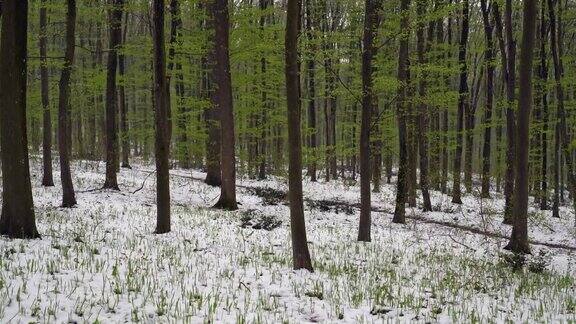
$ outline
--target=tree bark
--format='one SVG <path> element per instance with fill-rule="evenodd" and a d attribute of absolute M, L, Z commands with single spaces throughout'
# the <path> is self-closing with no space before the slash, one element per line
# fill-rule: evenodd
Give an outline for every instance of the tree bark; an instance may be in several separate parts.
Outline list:
<path fill-rule="evenodd" d="M 503 224 L 513 224 L 513 205 L 515 169 L 514 171 L 515 151 L 515 114 L 514 110 L 516 70 L 515 66 L 516 60 L 516 44 L 513 33 L 512 10 L 512 0 L 506 0 L 505 9 L 505 25 L 507 56 L 507 88 L 507 98 L 506 121 L 507 139 L 506 170 L 505 189 L 504 187 L 505 197 L 505 212 Z"/>
<path fill-rule="evenodd" d="M 394 215 L 392 222 L 397 223 L 405 224 L 405 206 L 407 199 L 407 174 L 408 170 L 407 165 L 408 156 L 407 139 L 406 110 L 409 84 L 406 83 L 409 81 L 408 72 L 409 48 L 409 38 L 408 34 L 409 26 L 409 12 L 410 0 L 401 0 L 400 5 L 401 17 L 400 24 L 401 30 L 405 31 L 400 38 L 398 62 L 398 80 L 400 84 L 398 89 L 397 102 L 397 113 L 399 141 L 399 166 L 396 196 L 396 203 Z"/>
<path fill-rule="evenodd" d="M 532 71 L 535 28 L 537 15 L 536 6 L 536 0 L 524 0 L 523 5 L 523 25 L 522 40 L 520 56 L 520 66 L 522 66 L 519 76 L 519 92 L 518 117 L 516 131 L 515 178 L 514 213 L 514 219 L 512 232 L 510 241 L 505 248 L 517 253 L 530 253 L 528 238 L 527 218 L 528 208 L 528 163 L 529 141 L 530 115 L 532 103 Z"/>
<path fill-rule="evenodd" d="M 487 0 L 481 0 L 481 4 L 486 45 L 485 53 L 486 75 L 486 83 L 485 92 L 486 90 L 484 117 L 484 142 L 482 156 L 482 179 L 481 198 L 490 198 L 490 175 L 491 153 L 491 134 L 492 130 L 491 126 L 494 92 L 494 62 L 493 27 L 490 20 L 489 8 L 487 4 Z"/>
<path fill-rule="evenodd" d="M 64 66 L 62 69 L 59 85 L 59 91 L 58 140 L 60 160 L 60 169 L 63 192 L 63 197 L 62 206 L 70 208 L 76 205 L 76 200 L 73 185 L 70 166 L 70 116 L 70 83 L 72 68 L 74 60 L 75 44 L 76 6 L 76 0 L 67 0 L 66 37 L 66 46 L 64 62 Z"/>
<path fill-rule="evenodd" d="M 309 147 L 311 151 L 311 158 L 308 167 L 308 174 L 312 182 L 317 182 L 317 164 L 316 160 L 318 135 L 317 136 L 316 121 L 316 86 L 315 73 L 316 67 L 314 58 L 311 54 L 307 61 L 308 83 L 308 93 L 309 97 L 308 104 L 308 118 L 307 122 L 310 133 L 309 142 Z M 311 0 L 306 0 L 306 32 L 307 38 L 310 43 L 314 42 L 312 18 Z M 315 47 L 313 47 L 309 50 L 313 53 L 315 52 Z"/>
<path fill-rule="evenodd" d="M 213 71 L 216 85 L 215 96 L 215 104 L 220 113 L 221 135 L 221 153 L 222 181 L 220 198 L 214 207 L 229 210 L 237 210 L 235 172 L 235 143 L 234 122 L 229 53 L 229 23 L 228 0 L 214 0 L 214 4 L 211 5 L 211 12 L 213 16 L 215 28 L 215 63 Z"/>
<path fill-rule="evenodd" d="M 175 62 L 176 54 L 176 47 L 181 45 L 182 41 L 180 40 L 181 36 L 182 23 L 180 5 L 179 0 L 171 0 L 170 4 L 171 26 L 168 57 L 169 83 L 175 75 L 175 87 L 177 99 L 177 105 L 178 117 L 176 122 L 177 132 L 177 155 L 181 168 L 189 168 L 191 158 L 188 146 L 188 141 L 187 126 L 189 123 L 189 110 L 184 103 L 184 85 L 182 71 L 182 64 L 179 62 Z"/>
<path fill-rule="evenodd" d="M 360 140 L 359 144 L 360 148 L 361 205 L 358 241 L 363 241 L 367 242 L 371 241 L 371 193 L 370 186 L 371 176 L 370 149 L 371 143 L 370 136 L 372 121 L 372 111 L 374 110 L 375 100 L 373 89 L 373 59 L 378 49 L 374 45 L 374 39 L 376 38 L 379 22 L 379 16 L 381 9 L 381 2 L 377 0 L 365 0 L 365 12 L 363 38 L 362 67 L 362 110 Z"/>
<path fill-rule="evenodd" d="M 119 75 L 121 80 L 118 91 L 119 93 L 119 102 L 118 106 L 120 113 L 121 148 L 121 167 L 131 169 L 129 161 L 130 150 L 129 127 L 127 113 L 128 108 L 126 100 L 125 87 L 126 81 L 124 80 L 125 74 L 125 62 L 126 62 L 124 53 L 119 53 L 118 58 L 118 63 Z M 128 28 L 128 17 L 126 13 L 125 17 L 120 46 L 124 46 L 126 42 L 126 36 Z"/>
<path fill-rule="evenodd" d="M 418 92 L 419 103 L 417 137 L 419 149 L 420 163 L 420 189 L 422 193 L 423 203 L 423 212 L 432 211 L 432 208 L 429 191 L 428 166 L 428 152 L 429 142 L 428 138 L 429 134 L 428 132 L 430 121 L 429 112 L 429 108 L 425 101 L 426 94 L 427 80 L 428 76 L 426 71 L 421 71 Z M 430 24 L 426 41 L 424 36 L 425 28 L 424 16 L 427 8 L 427 0 L 417 0 L 418 27 L 417 32 L 417 50 L 418 62 L 424 70 L 427 63 L 427 53 L 432 41 L 433 31 L 433 24 Z"/>
<path fill-rule="evenodd" d="M 548 203 L 548 175 L 547 171 L 548 165 L 548 136 L 547 136 L 549 125 L 548 96 L 548 92 L 545 85 L 546 85 L 548 78 L 548 72 L 546 48 L 547 27 L 545 10 L 546 2 L 542 0 L 541 5 L 540 43 L 540 60 L 539 72 L 541 97 L 540 101 L 542 106 L 542 117 L 543 129 L 541 135 L 541 147 L 542 151 L 540 188 L 541 192 L 540 207 L 541 210 L 546 210 L 549 208 Z"/>
<path fill-rule="evenodd" d="M 462 204 L 460 182 L 461 184 L 461 172 L 464 120 L 464 113 L 467 109 L 469 102 L 467 78 L 468 71 L 467 67 L 466 58 L 469 28 L 469 0 L 463 0 L 462 19 L 462 27 L 459 48 L 459 55 L 458 59 L 460 67 L 460 72 L 459 93 L 457 119 L 457 141 L 454 159 L 452 198 L 452 202 L 458 204 Z"/>
<path fill-rule="evenodd" d="M 52 163 L 52 126 L 51 113 L 49 103 L 49 80 L 47 62 L 47 17 L 46 0 L 42 0 L 40 11 L 40 33 L 39 42 L 41 66 L 40 65 L 41 88 L 41 95 L 43 114 L 43 174 L 42 185 L 47 187 L 54 186 Z"/>
<path fill-rule="evenodd" d="M 152 4 L 153 6 L 153 29 L 153 44 L 154 60 L 153 64 L 154 74 L 154 97 L 155 119 L 155 152 L 156 168 L 157 220 L 155 233 L 160 234 L 170 232 L 171 228 L 169 173 L 169 115 L 168 111 L 169 97 L 169 91 L 166 70 L 166 58 L 164 40 L 164 0 L 154 0 Z"/>
<path fill-rule="evenodd" d="M 300 92 L 299 56 L 297 47 L 300 25 L 301 0 L 288 0 L 285 42 L 285 59 L 286 65 L 285 69 L 286 81 L 288 128 L 288 139 L 290 144 L 289 155 L 289 193 L 290 209 L 291 231 L 293 258 L 293 265 L 294 269 L 306 269 L 313 272 L 307 241 L 303 205 L 302 182 L 302 163 L 300 117 L 301 119 Z"/>
<path fill-rule="evenodd" d="M 26 127 L 27 53 L 27 30 L 28 0 L 6 0 L 3 4 L 4 15 L 2 21 L 0 48 L 0 99 L 0 113 L 2 177 L 2 213 L 0 217 L 0 234 L 13 238 L 36 238 L 40 237 L 36 227 L 29 167 L 27 134 Z"/>
<path fill-rule="evenodd" d="M 106 102 L 106 178 L 103 187 L 106 189 L 119 190 L 117 179 L 117 172 L 119 160 L 118 151 L 118 134 L 117 115 L 118 111 L 116 75 L 118 60 L 118 49 L 121 43 L 122 31 L 121 25 L 122 23 L 122 14 L 123 0 L 110 0 L 113 7 L 109 13 L 109 32 L 110 38 L 107 65 Z"/>
<path fill-rule="evenodd" d="M 565 108 L 564 103 L 564 89 L 562 83 L 563 72 L 562 57 L 560 51 L 560 47 L 561 37 L 560 26 L 557 26 L 555 15 L 554 4 L 552 0 L 547 0 L 548 6 L 550 29 L 550 43 L 554 69 L 554 75 L 557 105 L 558 126 L 556 142 L 561 143 L 562 151 L 558 153 L 564 157 L 568 181 L 569 190 L 572 197 L 574 210 L 576 211 L 576 182 L 572 160 L 570 145 L 570 139 L 568 134 Z M 564 187 L 562 183 L 560 186 L 560 199 L 563 200 L 562 196 Z M 558 174 L 561 180 L 564 178 L 561 170 Z M 561 157 L 557 161 L 560 167 L 562 166 Z M 555 216 L 558 216 L 557 211 Z"/>

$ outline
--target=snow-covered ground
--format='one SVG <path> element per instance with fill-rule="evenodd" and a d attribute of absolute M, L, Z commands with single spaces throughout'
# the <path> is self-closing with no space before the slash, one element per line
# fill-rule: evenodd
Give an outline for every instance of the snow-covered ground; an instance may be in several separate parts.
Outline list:
<path fill-rule="evenodd" d="M 438 212 L 422 214 L 418 209 L 408 209 L 407 214 L 420 219 L 409 219 L 407 225 L 391 224 L 391 214 L 394 204 L 394 185 L 384 185 L 381 192 L 373 196 L 373 206 L 382 212 L 373 213 L 373 242 L 356 243 L 359 211 L 348 206 L 334 208 L 317 202 L 322 200 L 359 203 L 359 188 L 340 181 L 304 184 L 307 231 L 315 272 L 292 271 L 289 226 L 289 211 L 283 200 L 265 202 L 254 187 L 286 190 L 285 179 L 238 180 L 239 211 L 227 212 L 211 209 L 220 191 L 194 179 L 204 176 L 199 171 L 174 170 L 171 177 L 172 209 L 172 232 L 165 235 L 152 235 L 155 224 L 155 177 L 152 165 L 137 164 L 133 170 L 121 170 L 119 177 L 121 192 L 95 190 L 104 182 L 104 165 L 93 162 L 74 163 L 73 175 L 79 205 L 72 209 L 60 209 L 61 187 L 41 188 L 39 163 L 35 162 L 32 169 L 37 222 L 42 239 L 29 241 L 0 239 L 0 322 L 177 322 L 455 322 L 501 322 L 505 321 L 538 322 L 576 321 L 576 251 L 533 244 L 533 253 L 521 270 L 514 271 L 511 264 L 518 261 L 502 250 L 506 240 L 431 223 L 426 220 L 443 221 L 507 235 L 511 228 L 501 224 L 503 200 L 496 192 L 493 200 L 482 200 L 472 195 L 466 196 L 462 207 L 452 205 L 448 197 L 433 191 L 433 204 Z M 550 218 L 550 214 L 530 209 L 530 238 L 541 243 L 555 243 L 576 247 L 573 212 L 563 207 L 560 220 Z M 281 220 L 280 226 L 271 230 L 259 229 L 254 224 L 274 225 Z"/>

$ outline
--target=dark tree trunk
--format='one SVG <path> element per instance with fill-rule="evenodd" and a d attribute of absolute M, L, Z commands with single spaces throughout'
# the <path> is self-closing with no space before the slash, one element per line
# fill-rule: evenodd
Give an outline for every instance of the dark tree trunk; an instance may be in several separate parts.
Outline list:
<path fill-rule="evenodd" d="M 397 113 L 399 141 L 399 167 L 397 184 L 396 201 L 394 216 L 392 222 L 402 224 L 406 223 L 405 216 L 405 206 L 407 199 L 407 171 L 408 173 L 407 162 L 408 159 L 406 114 L 407 100 L 409 89 L 408 81 L 409 39 L 407 34 L 402 34 L 399 45 L 398 74 L 398 80 L 400 83 L 398 90 L 397 101 Z M 400 26 L 403 31 L 409 29 L 409 12 L 410 0 L 401 0 L 400 7 L 402 15 Z"/>
<path fill-rule="evenodd" d="M 312 182 L 317 182 L 317 164 L 316 160 L 317 148 L 317 136 L 318 138 L 316 127 L 316 91 L 315 72 L 316 68 L 313 56 L 310 56 L 307 61 L 308 83 L 308 93 L 309 97 L 308 106 L 308 128 L 310 132 L 309 145 L 312 155 L 311 161 L 309 162 L 308 169 L 308 174 Z M 313 33 L 311 0 L 307 0 L 306 5 L 306 27 L 308 42 L 313 43 L 314 41 Z M 310 49 L 313 53 L 315 49 L 314 47 Z"/>
<path fill-rule="evenodd" d="M 154 60 L 153 64 L 154 72 L 154 97 L 155 119 L 155 150 L 156 170 L 157 220 L 155 233 L 160 234 L 170 232 L 171 228 L 169 173 L 169 115 L 168 111 L 169 99 L 169 91 L 166 73 L 166 57 L 164 43 L 164 0 L 153 0 L 153 24 L 152 28 L 153 36 L 153 44 Z"/>
<path fill-rule="evenodd" d="M 118 152 L 118 131 L 117 114 L 118 110 L 116 76 L 118 60 L 118 49 L 121 43 L 122 31 L 122 14 L 123 0 L 111 0 L 113 7 L 110 12 L 109 23 L 110 39 L 107 66 L 106 101 L 106 178 L 103 188 L 115 190 L 119 190 L 117 179 L 117 172 L 119 159 Z"/>
<path fill-rule="evenodd" d="M 540 43 L 540 57 L 539 76 L 541 84 L 540 91 L 542 110 L 542 117 L 543 129 L 541 135 L 541 148 L 542 152 L 541 161 L 541 175 L 540 188 L 541 192 L 540 207 L 541 210 L 546 210 L 549 208 L 548 203 L 548 175 L 547 171 L 548 165 L 548 136 L 547 136 L 549 125 L 548 97 L 547 90 L 545 86 L 548 79 L 548 71 L 546 51 L 546 45 L 547 29 L 545 9 L 546 2 L 542 0 L 541 5 Z"/>
<path fill-rule="evenodd" d="M 365 12 L 362 60 L 362 113 L 360 137 L 360 149 L 361 207 L 358 240 L 367 242 L 371 241 L 371 199 L 370 182 L 371 178 L 370 147 L 370 136 L 372 121 L 372 111 L 374 110 L 375 100 L 373 89 L 373 59 L 376 54 L 377 49 L 374 45 L 374 39 L 376 38 L 379 22 L 379 16 L 381 9 L 381 2 L 377 0 L 366 0 L 365 5 Z"/>
<path fill-rule="evenodd" d="M 293 265 L 294 269 L 306 269 L 313 272 L 307 241 L 303 205 L 302 182 L 302 163 L 300 117 L 301 119 L 300 92 L 299 56 L 297 47 L 300 25 L 301 0 L 288 0 L 286 30 L 285 44 L 286 76 L 286 85 L 288 114 L 288 139 L 290 144 L 289 155 L 289 192 Z"/>
<path fill-rule="evenodd" d="M 490 20 L 489 8 L 487 4 L 487 0 L 481 0 L 481 4 L 483 20 L 486 45 L 485 53 L 486 75 L 486 85 L 485 89 L 486 93 L 485 101 L 484 120 L 485 127 L 484 134 L 484 142 L 482 156 L 482 179 L 481 198 L 490 198 L 490 185 L 491 143 L 491 129 L 494 89 L 494 62 L 493 27 Z"/>
<path fill-rule="evenodd" d="M 466 60 L 466 56 L 469 28 L 469 4 L 468 0 L 463 0 L 462 19 L 462 28 L 459 49 L 459 55 L 458 59 L 460 67 L 459 93 L 457 119 L 457 141 L 454 159 L 454 163 L 452 197 L 452 203 L 462 204 L 461 195 L 461 190 L 460 186 L 461 180 L 461 173 L 464 120 L 464 113 L 469 105 L 467 77 L 468 71 Z"/>
<path fill-rule="evenodd" d="M 419 147 L 420 161 L 420 189 L 422 193 L 423 201 L 423 211 L 432 211 L 432 208 L 429 191 L 428 168 L 428 152 L 429 140 L 428 142 L 429 115 L 428 106 L 425 101 L 427 82 L 427 73 L 423 71 L 420 76 L 418 95 L 420 101 L 419 105 L 417 134 L 417 138 Z M 428 31 L 428 37 L 426 41 L 424 37 L 425 26 L 424 17 L 426 10 L 426 0 L 417 0 L 417 11 L 419 22 L 417 32 L 417 47 L 418 63 L 423 67 L 427 62 L 427 52 L 432 40 L 433 32 L 433 24 L 430 24 Z"/>
<path fill-rule="evenodd" d="M 26 121 L 27 57 L 27 30 L 28 0 L 6 0 L 3 4 L 4 15 L 2 21 L 0 47 L 0 98 L 1 159 L 2 163 L 2 212 L 0 218 L 0 234 L 13 238 L 36 238 L 40 237 L 36 227 L 29 167 Z"/>
<path fill-rule="evenodd" d="M 64 62 L 64 66 L 62 70 L 59 88 L 58 142 L 60 159 L 61 179 L 63 191 L 63 196 L 62 207 L 73 207 L 76 203 L 70 167 L 70 107 L 70 83 L 72 68 L 74 60 L 75 44 L 76 6 L 76 0 L 67 0 L 66 39 L 66 46 Z"/>
<path fill-rule="evenodd" d="M 213 71 L 216 89 L 214 93 L 215 98 L 214 102 L 220 114 L 221 134 L 221 169 L 222 181 L 220 198 L 214 207 L 230 210 L 237 210 L 235 174 L 235 143 L 234 122 L 229 53 L 229 23 L 228 0 L 215 0 L 210 11 L 213 16 L 215 28 L 215 63 Z"/>
<path fill-rule="evenodd" d="M 42 186 L 54 186 L 52 167 L 52 126 L 51 113 L 49 103 L 49 86 L 47 60 L 47 17 L 46 0 L 42 0 L 40 11 L 40 32 L 39 43 L 41 62 L 40 72 L 41 82 L 41 94 L 43 113 L 43 173 Z"/>
<path fill-rule="evenodd" d="M 184 102 L 184 86 L 181 63 L 175 63 L 176 53 L 176 47 L 181 46 L 181 34 L 182 24 L 180 4 L 177 0 L 170 0 L 171 27 L 170 36 L 170 45 L 168 55 L 168 61 L 169 83 L 172 79 L 173 74 L 176 78 L 175 87 L 177 99 L 178 118 L 176 122 L 177 132 L 177 146 L 179 163 L 182 168 L 189 168 L 191 159 L 188 147 L 188 142 L 187 125 L 189 124 L 188 109 Z"/>
<path fill-rule="evenodd" d="M 442 148 L 442 168 L 441 183 L 440 188 L 442 193 L 447 193 L 448 191 L 447 185 L 448 181 L 448 176 L 449 158 L 448 154 L 449 138 L 449 112 L 447 108 L 445 108 L 442 115 L 442 134 L 443 132 L 442 141 L 443 139 Z M 452 45 L 452 19 L 449 15 L 447 26 L 447 43 L 450 48 Z M 447 87 L 450 87 L 451 82 L 451 78 L 447 77 L 445 81 Z M 453 1 L 449 0 L 449 5 Z"/>
<path fill-rule="evenodd" d="M 520 56 L 520 66 L 522 66 L 519 76 L 519 92 L 518 115 L 516 134 L 515 175 L 514 216 L 513 229 L 510 241 L 506 247 L 516 253 L 530 253 L 528 241 L 527 215 L 528 209 L 528 163 L 529 141 L 530 114 L 532 103 L 532 71 L 535 28 L 537 15 L 536 4 L 536 0 L 524 0 L 523 5 L 523 25 L 522 40 Z"/>
<path fill-rule="evenodd" d="M 574 210 L 576 211 L 576 183 L 570 145 L 571 145 L 567 127 L 567 118 L 564 103 L 564 88 L 562 84 L 563 68 L 560 48 L 561 38 L 560 26 L 557 26 L 553 0 L 547 0 L 548 6 L 550 29 L 550 43 L 552 56 L 553 60 L 555 85 L 557 104 L 558 126 L 556 144 L 561 143 L 562 151 L 558 160 L 560 171 L 558 174 L 561 182 L 560 187 L 560 200 L 563 201 L 563 194 L 564 188 L 563 181 L 563 172 L 561 171 L 562 163 L 561 158 L 563 155 L 566 165 L 569 189 L 572 197 Z M 556 217 L 559 212 L 555 211 Z M 558 6 L 561 8 L 561 4 Z"/>
<path fill-rule="evenodd" d="M 515 115 L 514 110 L 516 74 L 515 66 L 516 60 L 516 44 L 513 33 L 512 14 L 512 0 L 506 0 L 505 11 L 505 26 L 507 53 L 507 64 L 506 68 L 507 74 L 507 82 L 506 86 L 507 92 L 506 127 L 507 133 L 506 168 L 506 175 L 504 193 L 505 191 L 505 207 L 504 224 L 513 224 L 513 208 L 514 184 L 515 172 L 514 167 L 515 155 Z"/>
<path fill-rule="evenodd" d="M 120 119 L 121 141 L 122 152 L 121 157 L 121 167 L 130 169 L 131 167 L 129 161 L 130 151 L 129 126 L 127 116 L 127 111 L 128 109 L 126 101 L 125 86 L 126 83 L 124 79 L 125 71 L 125 57 L 124 53 L 120 53 L 118 57 L 118 63 L 119 75 L 122 81 L 119 86 L 119 103 Z M 126 43 L 126 37 L 128 26 L 128 17 L 126 13 L 125 17 L 121 42 L 121 46 Z"/>
<path fill-rule="evenodd" d="M 258 158 L 258 179 L 263 181 L 266 177 L 267 155 L 266 157 L 267 137 L 268 132 L 267 129 L 268 111 L 270 107 L 270 103 L 268 101 L 268 88 L 266 80 L 267 64 L 267 60 L 264 54 L 263 54 L 260 60 L 260 65 L 262 76 L 262 89 L 261 93 L 262 109 L 257 127 L 260 129 L 260 135 L 257 139 L 256 143 L 258 152 L 257 156 Z M 260 19 L 259 23 L 261 31 L 264 32 L 268 14 L 263 13 Z M 268 9 L 269 4 L 269 0 L 260 0 L 259 2 L 260 10 L 264 12 Z"/>

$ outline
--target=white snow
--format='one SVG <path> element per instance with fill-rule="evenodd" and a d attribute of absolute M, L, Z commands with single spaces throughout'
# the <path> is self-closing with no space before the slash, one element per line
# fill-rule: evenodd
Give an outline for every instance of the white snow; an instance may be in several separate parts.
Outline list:
<path fill-rule="evenodd" d="M 42 188 L 39 160 L 32 163 L 34 198 L 38 227 L 43 239 L 27 241 L 0 238 L 0 322 L 162 322 L 432 322 L 511 321 L 534 322 L 576 321 L 576 251 L 532 245 L 533 253 L 523 270 L 516 271 L 506 262 L 502 248 L 507 241 L 452 228 L 409 219 L 407 225 L 392 224 L 390 213 L 373 213 L 372 243 L 356 243 L 359 212 L 322 211 L 305 204 L 308 237 L 315 273 L 292 270 L 288 208 L 285 204 L 267 205 L 247 187 L 268 187 L 286 191 L 286 180 L 273 177 L 264 181 L 238 179 L 240 211 L 228 212 L 211 209 L 220 191 L 192 178 L 203 178 L 200 171 L 173 170 L 171 180 L 172 208 L 172 232 L 165 235 L 152 235 L 155 224 L 155 177 L 152 165 L 140 162 L 131 170 L 122 169 L 119 175 L 120 192 L 95 190 L 104 182 L 104 164 L 94 162 L 75 162 L 73 170 L 78 206 L 72 209 L 60 209 L 61 191 L 56 171 L 54 188 Z M 407 214 L 464 225 L 508 235 L 511 227 L 501 224 L 503 198 L 495 192 L 491 201 L 467 194 L 461 207 L 451 204 L 449 198 L 433 191 L 433 205 L 440 211 L 422 214 L 418 209 L 407 209 Z M 537 241 L 576 246 L 576 233 L 573 226 L 574 216 L 568 207 L 562 207 L 560 220 L 551 218 L 550 214 L 531 208 L 530 238 Z M 335 200 L 352 203 L 359 203 L 359 187 L 339 181 L 311 183 L 304 183 L 305 197 L 314 200 Z M 256 219 L 265 216 L 281 220 L 281 226 L 270 231 L 239 226 L 246 213 Z M 373 206 L 381 210 L 394 211 L 394 185 L 384 185 L 381 193 L 373 194 Z M 542 272 L 532 272 L 540 263 L 546 267 Z"/>

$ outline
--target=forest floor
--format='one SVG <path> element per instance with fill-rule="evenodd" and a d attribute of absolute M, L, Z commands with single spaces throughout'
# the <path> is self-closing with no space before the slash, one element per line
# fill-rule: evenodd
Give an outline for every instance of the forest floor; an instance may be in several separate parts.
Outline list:
<path fill-rule="evenodd" d="M 104 182 L 104 163 L 77 161 L 72 170 L 79 206 L 71 209 L 60 208 L 61 187 L 42 188 L 39 161 L 32 161 L 34 199 L 38 226 L 43 239 L 29 241 L 0 239 L 0 322 L 119 322 L 132 321 L 155 322 L 377 322 L 434 322 L 511 321 L 534 322 L 576 321 L 576 232 L 573 212 L 566 206 L 561 208 L 561 219 L 553 219 L 550 212 L 542 212 L 531 206 L 529 221 L 532 255 L 521 259 L 502 250 L 512 228 L 501 224 L 503 201 L 501 194 L 493 193 L 491 199 L 480 199 L 476 194 L 466 195 L 462 206 L 452 205 L 448 196 L 432 191 L 434 212 L 423 213 L 417 208 L 407 209 L 408 224 L 391 224 L 396 186 L 384 184 L 380 193 L 373 194 L 372 243 L 357 243 L 359 187 L 342 181 L 304 183 L 305 207 L 308 237 L 315 273 L 291 270 L 289 211 L 285 198 L 286 180 L 274 178 L 262 181 L 238 179 L 238 200 L 241 204 L 238 211 L 226 212 L 210 208 L 218 199 L 219 189 L 204 185 L 200 171 L 173 170 L 171 180 L 172 208 L 172 232 L 164 235 L 152 235 L 155 224 L 155 176 L 152 165 L 139 163 L 131 170 L 122 169 L 119 175 L 120 192 L 98 190 Z"/>

